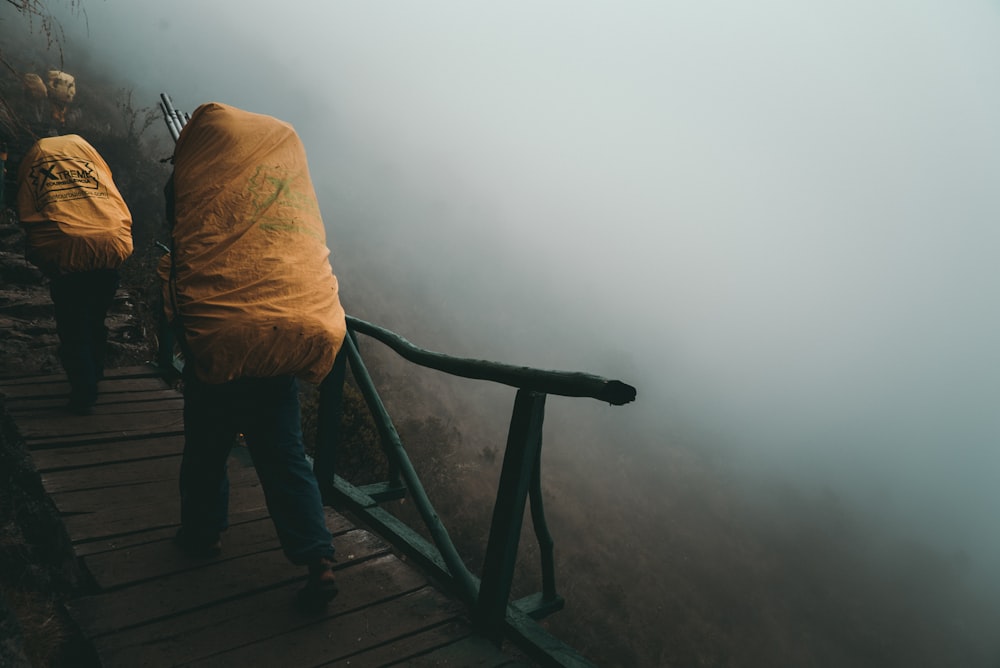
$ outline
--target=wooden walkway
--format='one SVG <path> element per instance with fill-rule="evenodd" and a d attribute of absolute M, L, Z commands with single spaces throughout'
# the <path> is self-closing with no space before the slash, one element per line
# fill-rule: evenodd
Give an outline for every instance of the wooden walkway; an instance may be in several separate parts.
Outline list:
<path fill-rule="evenodd" d="M 353 666 L 527 666 L 472 633 L 464 607 L 434 588 L 425 576 L 393 554 L 385 542 L 330 509 L 326 514 L 337 550 L 339 595 L 324 614 L 306 617 L 292 606 L 295 591 L 304 583 L 304 569 L 288 563 L 281 552 L 247 453 L 237 448 L 231 460 L 231 528 L 223 535 L 223 555 L 217 559 L 195 560 L 184 557 L 171 543 L 179 517 L 177 478 L 182 443 L 182 399 L 152 369 L 141 367 L 110 371 L 93 416 L 78 417 L 62 411 L 69 390 L 62 375 L 0 380 L 0 393 L 23 438 L 48 493 L 61 515 L 75 551 L 96 585 L 93 591 L 68 602 L 69 613 L 93 644 L 104 666 Z"/>

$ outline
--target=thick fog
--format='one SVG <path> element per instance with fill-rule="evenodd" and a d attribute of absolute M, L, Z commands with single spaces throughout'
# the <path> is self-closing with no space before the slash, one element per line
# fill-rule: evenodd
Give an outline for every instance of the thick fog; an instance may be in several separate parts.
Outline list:
<path fill-rule="evenodd" d="M 103 66 L 134 81 L 140 103 L 152 105 L 162 89 L 184 110 L 215 99 L 293 122 L 305 140 L 336 259 L 387 271 L 377 288 L 400 315 L 384 323 L 427 348 L 542 367 L 588 371 L 625 380 L 640 388 L 636 404 L 606 411 L 610 425 L 639 419 L 654 444 L 678 435 L 695 447 L 717 449 L 736 468 L 828 487 L 858 507 L 944 548 L 965 550 L 982 574 L 1000 558 L 997 477 L 1000 470 L 1000 292 L 996 275 L 1000 241 L 1000 5 L 982 0 L 691 2 L 262 2 L 97 0 L 85 3 L 86 21 L 64 21 L 73 39 L 85 40 Z M 344 282 L 344 302 L 352 309 L 352 285 Z M 433 327 L 415 324 L 414 313 L 436 321 Z"/>

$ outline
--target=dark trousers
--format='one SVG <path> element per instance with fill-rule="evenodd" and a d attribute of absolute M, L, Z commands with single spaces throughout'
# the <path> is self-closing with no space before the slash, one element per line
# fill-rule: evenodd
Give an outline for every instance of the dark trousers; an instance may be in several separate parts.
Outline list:
<path fill-rule="evenodd" d="M 68 273 L 50 280 L 50 292 L 54 307 L 58 338 L 60 342 L 59 356 L 71 386 L 71 402 L 85 407 L 96 402 L 98 381 L 103 377 L 105 354 L 108 330 L 105 325 L 105 319 L 114 299 L 119 283 L 119 271 L 114 269 Z"/>
<path fill-rule="evenodd" d="M 266 502 L 284 552 L 293 564 L 307 564 L 319 558 L 333 558 L 332 538 L 327 528 L 319 488 L 304 449 L 297 381 L 291 376 L 240 379 L 217 385 L 207 384 L 197 379 L 194 373 L 186 370 L 184 393 L 185 442 L 180 473 L 181 519 L 185 532 L 194 537 L 211 539 L 227 528 L 229 487 L 227 460 L 238 433 L 243 434 L 265 496 Z"/>

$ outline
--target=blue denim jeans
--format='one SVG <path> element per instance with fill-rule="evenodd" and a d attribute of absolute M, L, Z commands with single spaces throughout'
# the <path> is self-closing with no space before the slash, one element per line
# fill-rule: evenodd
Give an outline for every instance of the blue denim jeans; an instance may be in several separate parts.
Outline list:
<path fill-rule="evenodd" d="M 185 441 L 180 474 L 181 519 L 185 532 L 194 537 L 213 538 L 228 527 L 229 480 L 227 474 L 227 459 L 239 433 L 243 434 L 266 499 L 267 505 L 284 553 L 293 564 L 305 565 L 319 558 L 333 558 L 332 537 L 326 526 L 323 506 L 315 477 L 304 451 L 297 380 L 290 376 L 239 379 L 218 385 L 206 384 L 189 371 L 185 374 L 184 403 Z"/>

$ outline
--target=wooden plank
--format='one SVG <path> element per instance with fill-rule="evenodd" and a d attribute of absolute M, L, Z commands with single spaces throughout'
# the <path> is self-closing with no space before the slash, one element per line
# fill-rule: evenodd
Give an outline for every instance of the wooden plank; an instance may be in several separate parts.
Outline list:
<path fill-rule="evenodd" d="M 143 506 L 160 504 L 165 500 L 178 496 L 177 468 L 172 476 L 162 477 L 157 480 L 97 488 L 51 493 L 51 498 L 60 512 L 66 514 L 99 513 L 117 509 L 132 509 Z M 230 487 L 257 486 L 257 478 L 255 469 L 235 466 L 231 463 L 229 469 Z M 89 473 L 110 468 L 120 468 L 114 464 L 108 467 L 96 467 L 80 470 Z M 125 467 L 138 465 L 135 462 L 119 465 Z"/>
<path fill-rule="evenodd" d="M 19 375 L 0 377 L 0 387 L 5 387 L 11 385 L 61 382 L 66 380 L 65 372 L 42 375 Z M 148 366 L 134 366 L 105 369 L 105 380 L 138 377 L 162 377 L 156 367 Z"/>
<path fill-rule="evenodd" d="M 157 526 L 142 526 L 126 532 L 121 532 L 88 540 L 79 540 L 74 543 L 73 548 L 76 555 L 80 557 L 107 552 L 164 540 L 172 538 L 179 526 L 179 513 L 176 506 L 173 508 L 174 514 L 172 518 L 168 518 L 168 522 Z M 230 509 L 230 526 L 269 517 L 266 507 L 262 504 L 256 508 L 237 510 Z"/>
<path fill-rule="evenodd" d="M 407 666 L 411 661 L 425 653 L 465 638 L 472 633 L 470 623 L 463 619 L 455 619 L 413 635 L 405 637 L 350 655 L 329 663 L 322 664 L 322 668 L 356 668 L 360 666 L 384 666 L 405 661 Z M 452 664 L 459 667 L 465 664 Z"/>
<path fill-rule="evenodd" d="M 277 637 L 257 641 L 186 664 L 194 668 L 243 668 L 247 666 L 312 666 L 338 659 L 387 642 L 437 626 L 462 614 L 462 607 L 431 587 L 425 587 L 404 596 L 333 618 L 326 618 L 317 623 L 292 630 Z"/>
<path fill-rule="evenodd" d="M 87 445 L 108 444 L 131 440 L 139 440 L 160 437 L 183 435 L 183 429 L 171 428 L 158 430 L 129 432 L 108 432 L 90 435 L 60 436 L 41 438 L 35 438 L 25 443 L 31 451 L 42 449 L 60 448 Z"/>
<path fill-rule="evenodd" d="M 445 645 L 431 652 L 415 657 L 409 657 L 406 662 L 407 668 L 429 668 L 441 666 L 461 666 L 465 668 L 490 668 L 524 666 L 530 665 L 507 655 L 483 637 L 471 635 L 456 642 Z"/>
<path fill-rule="evenodd" d="M 209 561 L 199 568 L 143 582 L 120 590 L 76 599 L 67 603 L 68 610 L 86 636 L 95 637 L 227 600 L 252 592 L 304 580 L 304 570 L 291 567 L 281 550 L 269 550 L 231 559 Z M 337 568 L 342 569 L 353 562 L 387 552 L 389 547 L 377 536 L 361 529 L 356 529 L 340 537 L 341 551 Z"/>
<path fill-rule="evenodd" d="M 347 613 L 399 597 L 427 586 L 427 578 L 392 555 L 384 555 L 341 569 L 337 574 L 340 594 L 320 616 L 305 616 L 293 609 L 291 602 L 302 583 L 299 581 L 148 624 L 96 638 L 95 644 L 105 668 L 116 666 L 130 667 L 141 665 L 153 668 L 181 665 L 257 640 L 276 637 L 286 632 L 328 618 L 337 618 Z"/>
<path fill-rule="evenodd" d="M 194 560 L 187 558 L 168 539 L 165 539 L 85 557 L 84 564 L 98 586 L 105 590 L 190 569 L 204 564 L 204 560 Z M 261 518 L 254 521 L 231 525 L 222 537 L 223 551 L 221 558 L 230 559 L 256 552 L 273 549 L 279 546 L 274 526 L 270 518 Z M 326 524 L 331 533 L 337 536 L 355 528 L 348 520 L 330 509 L 326 514 Z"/>
<path fill-rule="evenodd" d="M 38 472 L 56 471 L 66 469 L 100 465 L 113 461 L 137 461 L 142 459 L 163 457 L 182 454 L 184 442 L 183 436 L 168 436 L 109 443 L 68 446 L 61 448 L 35 449 L 29 454 Z"/>
<path fill-rule="evenodd" d="M 155 404 L 150 406 L 150 410 L 140 413 L 95 414 L 88 416 L 65 414 L 56 417 L 52 415 L 22 416 L 17 419 L 19 431 L 30 447 L 44 440 L 60 439 L 66 441 L 89 439 L 110 436 L 124 438 L 146 434 L 154 434 L 166 432 L 183 432 L 183 415 L 179 409 L 157 410 Z"/>
<path fill-rule="evenodd" d="M 87 542 L 160 527 L 176 526 L 180 516 L 180 501 L 176 484 L 156 482 L 134 487 L 146 487 L 143 493 L 144 501 L 130 500 L 127 491 L 120 496 L 122 505 L 95 507 L 93 499 L 88 501 L 89 505 L 84 509 L 63 517 L 63 522 L 73 542 Z M 231 514 L 236 511 L 250 511 L 256 509 L 267 512 L 264 497 L 258 481 L 249 478 L 232 486 L 230 492 L 230 504 Z M 131 487 L 120 487 L 113 491 L 128 490 Z M 74 502 L 81 505 L 84 500 L 78 499 Z"/>
<path fill-rule="evenodd" d="M 71 515 L 110 512 L 122 509 L 133 512 L 135 507 L 147 505 L 154 505 L 177 495 L 177 481 L 158 481 L 115 487 L 102 491 L 87 490 L 56 493 L 49 495 L 60 512 L 65 515 Z"/>
<path fill-rule="evenodd" d="M 40 397 L 51 397 L 68 396 L 70 387 L 63 376 L 62 380 L 50 382 L 37 383 L 7 384 L 0 386 L 0 394 L 9 402 Z M 156 377 L 122 378 L 107 379 L 99 383 L 99 392 L 122 392 L 156 390 L 169 389 L 168 384 L 160 378 Z"/>
<path fill-rule="evenodd" d="M 167 480 L 177 482 L 181 458 L 179 453 L 171 456 L 153 459 L 147 458 L 122 462 L 110 462 L 97 466 L 42 473 L 41 478 L 47 492 L 51 494 L 75 491 L 83 491 Z"/>
<path fill-rule="evenodd" d="M 103 415 L 142 412 L 152 410 L 183 410 L 183 396 L 176 391 L 168 389 L 126 393 L 113 393 L 99 396 L 93 410 L 93 415 Z M 70 415 L 65 409 L 66 397 L 41 397 L 39 398 L 22 400 L 13 404 L 10 414 L 17 419 L 23 417 L 30 418 L 42 414 L 58 417 Z"/>
<path fill-rule="evenodd" d="M 90 542 L 96 540 L 115 538 L 127 534 L 153 529 L 179 526 L 180 511 L 179 499 L 162 505 L 155 510 L 139 515 L 132 509 L 110 510 L 105 513 L 94 513 L 64 517 L 63 522 L 73 543 Z M 262 500 L 259 509 L 262 514 L 266 514 L 266 508 Z"/>

